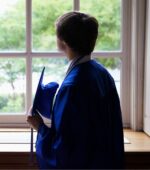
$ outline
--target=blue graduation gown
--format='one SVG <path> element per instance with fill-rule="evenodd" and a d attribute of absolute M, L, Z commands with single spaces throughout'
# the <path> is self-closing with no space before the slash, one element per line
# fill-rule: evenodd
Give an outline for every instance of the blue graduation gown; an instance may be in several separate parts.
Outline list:
<path fill-rule="evenodd" d="M 122 122 L 120 104 L 114 81 L 111 76 L 104 67 L 93 60 L 76 65 L 65 78 L 57 94 L 53 110 L 52 123 L 52 127 L 48 128 L 45 124 L 41 125 L 38 131 L 36 146 L 37 161 L 41 169 L 68 168 L 80 168 L 93 169 L 119 168 L 123 168 L 123 157 L 124 151 Z"/>

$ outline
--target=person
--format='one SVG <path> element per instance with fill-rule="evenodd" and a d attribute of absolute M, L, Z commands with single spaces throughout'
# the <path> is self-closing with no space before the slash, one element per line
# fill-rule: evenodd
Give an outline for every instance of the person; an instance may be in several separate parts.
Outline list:
<path fill-rule="evenodd" d="M 27 120 L 31 127 L 32 127 L 38 131 L 36 145 L 36 151 L 38 164 L 41 169 L 70 168 L 83 169 L 110 169 L 123 168 L 124 147 L 123 138 L 123 132 L 121 112 L 120 103 L 114 81 L 110 74 L 102 65 L 91 59 L 91 54 L 94 49 L 98 34 L 98 29 L 99 25 L 97 20 L 94 17 L 84 13 L 73 11 L 75 12 L 69 12 L 59 17 L 56 22 L 56 26 L 57 44 L 59 49 L 64 52 L 70 61 L 70 65 L 67 71 L 66 76 L 59 89 L 54 100 L 54 104 L 52 110 L 52 124 L 50 128 L 44 123 L 40 115 L 28 116 Z"/>

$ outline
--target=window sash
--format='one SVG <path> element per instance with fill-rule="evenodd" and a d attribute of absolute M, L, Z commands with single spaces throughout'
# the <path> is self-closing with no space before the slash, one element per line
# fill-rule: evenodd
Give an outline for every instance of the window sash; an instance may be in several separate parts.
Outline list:
<path fill-rule="evenodd" d="M 129 30 L 130 22 L 130 0 L 122 1 L 122 15 L 121 20 L 122 18 L 121 39 L 121 47 L 122 47 L 120 51 L 95 51 L 92 53 L 92 57 L 98 57 L 98 56 L 106 58 L 111 58 L 118 57 L 122 59 L 121 80 L 121 98 L 123 114 L 124 123 L 127 127 L 129 123 L 129 115 L 130 111 L 125 108 L 130 108 L 129 99 L 130 96 L 127 96 L 126 93 L 127 89 L 129 92 L 129 84 L 126 89 L 124 86 L 124 82 L 129 82 L 129 70 L 126 70 L 128 64 L 129 58 L 129 49 L 126 44 L 130 44 L 128 36 L 130 36 L 130 28 Z M 64 57 L 63 53 L 58 51 L 58 52 L 54 51 L 50 52 L 32 52 L 32 0 L 26 0 L 26 52 L 0 52 L 0 59 L 1 57 L 5 58 L 9 57 L 17 58 L 24 57 L 26 60 L 26 111 L 29 110 L 29 109 L 32 104 L 32 58 L 37 57 Z M 5 126 L 1 123 L 5 121 L 5 125 L 15 126 L 26 126 L 26 116 L 24 115 L 11 115 L 11 119 L 10 120 L 10 115 L 1 115 L 0 117 L 1 117 L 0 121 L 1 125 L 0 126 Z M 80 9 L 80 0 L 73 0 L 74 10 L 79 11 Z M 126 107 L 123 106 L 125 105 Z M 18 124 L 15 123 L 17 122 Z"/>

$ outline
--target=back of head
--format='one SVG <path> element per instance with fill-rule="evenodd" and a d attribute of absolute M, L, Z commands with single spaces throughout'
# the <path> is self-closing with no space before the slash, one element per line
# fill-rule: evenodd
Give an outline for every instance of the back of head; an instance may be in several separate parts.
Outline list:
<path fill-rule="evenodd" d="M 96 41 L 98 34 L 98 22 L 95 18 L 91 16 L 80 12 L 77 12 L 73 11 L 75 12 L 70 12 L 65 14 L 58 18 L 58 19 L 56 22 L 56 29 L 57 37 L 61 40 L 65 41 L 70 48 L 75 52 L 82 56 L 90 54 L 94 49 Z"/>

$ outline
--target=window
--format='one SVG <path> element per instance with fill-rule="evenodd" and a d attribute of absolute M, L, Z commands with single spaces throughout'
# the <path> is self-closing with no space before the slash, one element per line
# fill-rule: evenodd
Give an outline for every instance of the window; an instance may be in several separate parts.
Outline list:
<path fill-rule="evenodd" d="M 58 51 L 56 45 L 55 28 L 54 24 L 56 19 L 65 12 L 76 10 L 91 14 L 97 18 L 100 24 L 100 31 L 95 50 L 92 55 L 93 58 L 104 65 L 112 75 L 114 77 L 119 95 L 121 100 L 122 106 L 124 124 L 129 125 L 129 103 L 128 96 L 124 90 L 124 86 L 129 92 L 129 72 L 126 70 L 128 62 L 128 49 L 126 46 L 128 38 L 124 35 L 128 35 L 131 33 L 128 29 L 128 1 L 118 0 L 75 0 L 43 0 L 45 1 L 37 0 L 0 0 L 1 7 L 0 8 L 0 30 L 1 34 L 0 39 L 0 90 L 0 121 L 1 125 L 9 124 L 15 124 L 15 126 L 22 126 L 26 123 L 25 114 L 31 105 L 35 92 L 40 73 L 44 65 L 46 68 L 44 82 L 54 81 L 61 82 L 64 77 L 68 62 L 64 55 Z M 126 28 L 122 26 L 126 24 Z"/>

